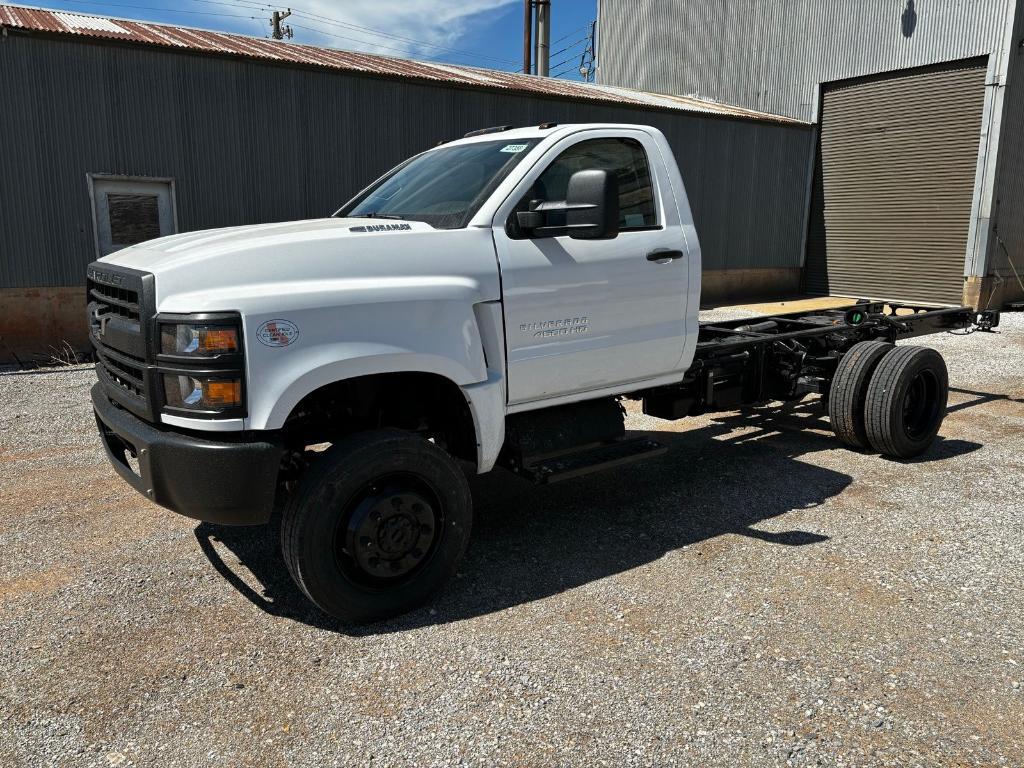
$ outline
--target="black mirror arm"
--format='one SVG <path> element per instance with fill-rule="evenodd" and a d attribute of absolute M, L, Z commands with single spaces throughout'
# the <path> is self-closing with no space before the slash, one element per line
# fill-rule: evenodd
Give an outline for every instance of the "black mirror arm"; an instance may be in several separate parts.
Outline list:
<path fill-rule="evenodd" d="M 536 235 L 553 235 L 564 234 L 574 230 L 587 229 L 589 225 L 577 225 L 545 226 L 546 214 L 552 212 L 563 212 L 594 209 L 596 205 L 587 203 L 570 205 L 565 201 L 548 201 L 532 200 L 528 211 L 517 211 L 517 221 L 521 229 L 532 232 Z"/>

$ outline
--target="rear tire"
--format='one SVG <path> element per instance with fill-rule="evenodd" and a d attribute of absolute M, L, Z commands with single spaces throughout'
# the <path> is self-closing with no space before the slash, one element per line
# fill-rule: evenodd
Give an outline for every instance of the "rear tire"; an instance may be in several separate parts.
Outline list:
<path fill-rule="evenodd" d="M 472 520 L 471 499 L 466 476 L 453 458 L 429 440 L 397 430 L 382 430 L 353 435 L 330 447 L 304 476 L 285 507 L 281 530 L 282 552 L 292 578 L 304 594 L 325 612 L 346 622 L 365 623 L 396 616 L 422 605 L 453 573 L 468 544 Z"/>
<path fill-rule="evenodd" d="M 898 458 L 909 458 L 919 455 L 931 445 L 945 417 L 948 395 L 948 372 L 942 356 L 934 349 L 916 346 L 902 346 L 894 349 L 882 358 L 871 379 L 865 404 L 865 425 L 870 443 L 879 453 Z"/>
<path fill-rule="evenodd" d="M 869 449 L 870 445 L 865 424 L 865 401 L 872 375 L 882 358 L 894 348 L 892 344 L 880 341 L 864 341 L 853 345 L 840 360 L 830 387 L 828 405 L 831 426 L 838 439 L 848 446 L 859 449 Z"/>

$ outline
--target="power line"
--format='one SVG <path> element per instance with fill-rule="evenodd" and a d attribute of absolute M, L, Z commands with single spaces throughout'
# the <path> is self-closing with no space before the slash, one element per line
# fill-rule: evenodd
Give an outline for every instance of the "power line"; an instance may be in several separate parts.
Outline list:
<path fill-rule="evenodd" d="M 463 56 L 513 65 L 518 69 L 518 63 L 511 60 L 463 50 L 345 22 L 329 17 L 293 8 L 293 14 L 329 25 L 352 30 L 361 34 L 386 38 Z M 129 3 L 109 2 L 95 2 L 91 0 L 65 0 L 72 4 L 139 10 L 159 11 L 179 14 L 251 19 L 262 23 L 261 18 L 255 16 L 222 12 L 179 9 L 173 9 Z M 408 47 L 401 48 L 384 44 L 372 39 L 350 37 L 313 27 L 293 24 L 294 28 L 301 29 L 332 38 L 367 45 L 408 55 Z M 236 0 L 230 3 L 223 0 L 190 0 L 199 3 L 239 9 L 268 10 L 272 8 L 272 4 L 255 2 L 255 0 Z"/>
<path fill-rule="evenodd" d="M 348 40 L 348 41 L 360 43 L 364 45 L 373 45 L 379 48 L 406 53 L 408 49 L 389 46 L 370 40 L 364 40 L 345 36 L 334 33 L 324 31 L 313 27 L 309 27 L 298 24 L 292 24 L 293 28 L 309 31 L 334 39 Z"/>
<path fill-rule="evenodd" d="M 456 54 L 494 61 L 517 66 L 518 62 L 475 52 L 452 48 L 447 46 L 391 33 L 376 29 L 354 24 L 318 14 L 313 14 L 298 8 L 292 8 L 297 15 L 334 26 L 379 36 L 417 45 L 433 48 Z M 324 34 L 328 33 L 320 31 Z"/>
<path fill-rule="evenodd" d="M 239 8 L 258 10 L 271 9 L 273 6 L 269 3 L 261 3 L 254 0 L 234 0 L 234 2 L 228 2 L 225 0 L 191 0 L 189 1 L 210 5 L 214 5 L 239 9 Z"/>
<path fill-rule="evenodd" d="M 138 10 L 142 10 L 157 11 L 171 13 L 195 15 L 241 18 L 253 18 L 255 17 L 239 14 L 233 14 L 218 12 L 198 11 L 174 9 L 159 7 L 130 4 L 107 2 L 95 2 L 92 0 L 64 0 L 71 4 L 106 7 L 124 8 Z"/>
<path fill-rule="evenodd" d="M 575 64 L 569 66 L 564 69 L 551 75 L 552 78 L 559 78 L 571 72 L 577 72 Z"/>
<path fill-rule="evenodd" d="M 578 67 L 578 71 L 585 82 L 589 82 L 593 74 L 594 68 L 594 38 L 596 22 L 591 22 L 591 33 L 587 39 L 587 45 L 580 55 Z M 558 65 L 551 68 L 558 70 L 552 77 L 557 78 L 567 74 L 573 69 L 575 65 L 569 63 L 575 58 L 575 54 L 562 60 Z M 562 69 L 558 69 L 566 64 L 570 65 Z"/>
<path fill-rule="evenodd" d="M 553 57 L 564 52 L 569 50 L 575 47 L 581 43 L 589 42 L 589 36 L 580 39 L 570 45 L 552 53 L 551 56 Z"/>
<path fill-rule="evenodd" d="M 590 28 L 590 23 L 574 30 L 554 40 L 551 44 L 556 44 L 575 34 L 579 32 L 584 31 Z"/>
<path fill-rule="evenodd" d="M 298 24 L 293 24 L 292 27 L 296 29 L 300 29 L 317 33 L 333 39 L 345 40 L 362 44 L 363 45 L 372 45 L 380 49 L 391 50 L 406 55 L 408 54 L 408 49 L 385 45 L 376 41 L 354 38 L 323 30 Z"/>
<path fill-rule="evenodd" d="M 553 70 L 557 69 L 570 62 L 575 60 L 578 57 L 574 54 L 551 66 L 552 71 Z"/>

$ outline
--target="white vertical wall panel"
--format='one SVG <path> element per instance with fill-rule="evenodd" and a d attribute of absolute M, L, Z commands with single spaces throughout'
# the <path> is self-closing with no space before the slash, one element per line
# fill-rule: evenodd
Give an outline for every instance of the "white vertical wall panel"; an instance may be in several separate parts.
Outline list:
<path fill-rule="evenodd" d="M 663 93 L 692 95 L 815 122 L 818 83 L 986 55 L 997 49 L 1013 0 L 638 0 L 599 0 L 598 82 Z"/>

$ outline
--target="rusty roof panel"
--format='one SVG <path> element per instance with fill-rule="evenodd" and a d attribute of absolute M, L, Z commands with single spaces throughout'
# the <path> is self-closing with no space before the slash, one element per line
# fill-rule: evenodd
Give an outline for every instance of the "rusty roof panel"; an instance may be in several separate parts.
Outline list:
<path fill-rule="evenodd" d="M 297 64 L 381 76 L 414 78 L 470 87 L 497 89 L 513 92 L 717 115 L 781 123 L 803 123 L 791 118 L 689 97 L 654 94 L 625 88 L 575 82 L 459 65 L 415 61 L 391 57 L 192 28 L 12 5 L 0 5 L 0 26 L 32 31 L 83 36 L 285 63 Z"/>

